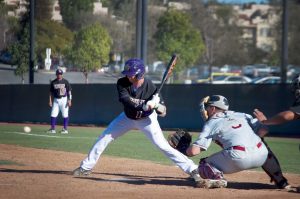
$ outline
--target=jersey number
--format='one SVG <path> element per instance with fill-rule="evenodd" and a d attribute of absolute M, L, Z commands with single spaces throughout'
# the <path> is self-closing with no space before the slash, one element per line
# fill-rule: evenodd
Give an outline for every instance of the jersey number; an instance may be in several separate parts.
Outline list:
<path fill-rule="evenodd" d="M 141 118 L 143 111 L 137 111 L 136 118 L 137 119 Z"/>
<path fill-rule="evenodd" d="M 236 129 L 242 127 L 242 125 L 240 124 L 236 126 L 232 126 L 233 129 Z"/>
<path fill-rule="evenodd" d="M 60 96 L 64 96 L 66 92 L 66 88 L 60 88 L 59 90 L 60 92 Z"/>

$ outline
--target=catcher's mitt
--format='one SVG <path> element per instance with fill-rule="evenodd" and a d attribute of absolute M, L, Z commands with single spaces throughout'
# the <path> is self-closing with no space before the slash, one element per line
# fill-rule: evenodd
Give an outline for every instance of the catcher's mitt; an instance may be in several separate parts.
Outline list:
<path fill-rule="evenodd" d="M 180 129 L 175 132 L 169 135 L 167 141 L 168 139 L 168 142 L 171 146 L 179 151 L 184 154 L 186 154 L 186 151 L 189 146 L 190 146 L 192 139 L 192 138 L 191 134 L 181 129 Z"/>

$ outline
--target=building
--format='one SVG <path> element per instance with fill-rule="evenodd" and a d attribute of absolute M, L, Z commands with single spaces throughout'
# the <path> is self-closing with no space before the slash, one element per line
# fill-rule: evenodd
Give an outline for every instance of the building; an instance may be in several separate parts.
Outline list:
<path fill-rule="evenodd" d="M 238 16 L 238 20 L 237 25 L 243 29 L 243 38 L 247 40 L 249 43 L 253 43 L 256 47 L 268 52 L 277 48 L 276 44 L 275 35 L 275 28 L 276 24 L 280 18 L 278 8 L 273 6 L 260 4 L 248 4 L 250 5 L 232 6 L 236 12 Z"/>

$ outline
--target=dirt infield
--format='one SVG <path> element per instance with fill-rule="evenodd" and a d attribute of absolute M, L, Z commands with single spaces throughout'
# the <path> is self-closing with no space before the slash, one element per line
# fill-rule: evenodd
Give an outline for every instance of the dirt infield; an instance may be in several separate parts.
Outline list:
<path fill-rule="evenodd" d="M 128 159 L 103 156 L 95 168 L 93 173 L 90 177 L 80 178 L 75 178 L 71 176 L 71 171 L 78 166 L 80 162 L 85 156 L 84 154 L 72 153 L 39 149 L 26 148 L 17 146 L 0 144 L 0 160 L 15 162 L 16 164 L 4 164 L 0 165 L 0 199 L 15 199 L 19 198 L 26 199 L 54 199 L 61 198 L 66 199 L 70 198 L 75 199 L 80 198 L 84 199 L 101 198 L 128 198 L 132 199 L 139 198 L 153 198 L 157 199 L 164 198 L 178 198 L 182 199 L 191 198 L 252 198 L 273 198 L 300 198 L 300 193 L 290 193 L 277 189 L 269 182 L 269 178 L 263 172 L 247 171 L 236 174 L 225 175 L 229 182 L 227 189 L 214 189 L 208 190 L 193 187 L 191 182 L 187 180 L 188 176 L 177 167 L 157 164 L 146 161 Z M 285 174 L 291 184 L 299 185 L 300 179 L 300 175 L 290 174 Z"/>

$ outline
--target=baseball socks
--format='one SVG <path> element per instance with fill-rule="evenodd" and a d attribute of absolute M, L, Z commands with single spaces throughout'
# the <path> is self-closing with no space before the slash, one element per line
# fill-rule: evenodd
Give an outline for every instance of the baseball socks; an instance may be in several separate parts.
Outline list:
<path fill-rule="evenodd" d="M 67 131 L 69 119 L 68 117 L 64 118 L 63 119 L 63 123 L 64 127 L 61 132 L 63 134 L 68 134 L 68 129 Z"/>
<path fill-rule="evenodd" d="M 46 132 L 49 133 L 56 133 L 55 129 L 56 121 L 56 117 L 51 117 L 51 122 L 50 120 L 51 126 L 51 128 Z"/>

